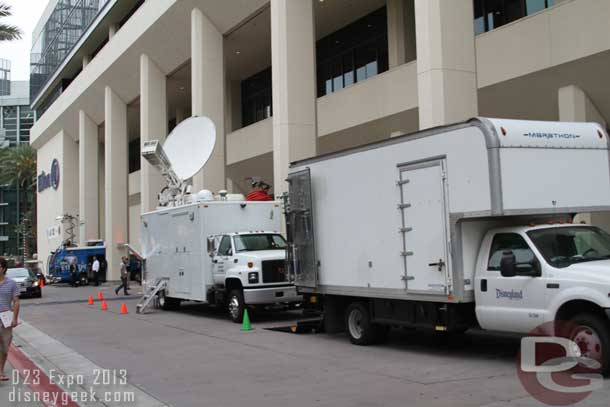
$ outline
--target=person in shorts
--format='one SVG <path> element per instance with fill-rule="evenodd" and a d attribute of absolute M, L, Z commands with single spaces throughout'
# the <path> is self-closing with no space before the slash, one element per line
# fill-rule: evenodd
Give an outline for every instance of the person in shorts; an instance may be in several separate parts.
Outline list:
<path fill-rule="evenodd" d="M 10 379 L 5 374 L 4 370 L 9 350 L 10 345 L 12 341 L 12 329 L 17 326 L 18 322 L 19 308 L 19 289 L 16 282 L 6 277 L 6 273 L 8 269 L 8 264 L 5 258 L 0 257 L 0 312 L 13 310 L 13 320 L 11 326 L 5 327 L 0 321 L 0 381 L 7 381 Z"/>

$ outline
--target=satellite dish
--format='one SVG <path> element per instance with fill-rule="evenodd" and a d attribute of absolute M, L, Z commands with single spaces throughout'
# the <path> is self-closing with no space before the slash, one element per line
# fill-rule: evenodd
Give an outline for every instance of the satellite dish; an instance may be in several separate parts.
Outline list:
<path fill-rule="evenodd" d="M 191 178 L 199 172 L 205 165 L 211 157 L 216 141 L 216 129 L 212 120 L 207 117 L 191 117 L 178 124 L 169 135 L 163 145 L 163 149 L 171 165 L 171 168 L 175 174 L 181 181 L 185 181 Z"/>

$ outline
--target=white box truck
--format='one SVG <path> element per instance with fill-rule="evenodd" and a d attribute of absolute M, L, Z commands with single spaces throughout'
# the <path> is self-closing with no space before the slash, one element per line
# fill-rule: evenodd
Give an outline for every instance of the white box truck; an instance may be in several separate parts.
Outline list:
<path fill-rule="evenodd" d="M 281 206 L 279 202 L 213 201 L 196 201 L 192 204 L 176 207 L 163 208 L 141 215 L 141 236 L 142 250 L 146 258 L 144 281 L 149 290 L 142 303 L 156 295 L 162 309 L 176 309 L 183 300 L 197 301 L 208 304 L 227 306 L 232 320 L 241 323 L 245 306 L 294 306 L 300 303 L 301 296 L 297 295 L 295 286 L 288 281 L 285 269 L 285 240 L 279 231 L 281 227 Z"/>
<path fill-rule="evenodd" d="M 308 307 L 320 306 L 327 331 L 345 330 L 353 343 L 365 345 L 382 339 L 390 326 L 430 327 L 439 331 L 462 331 L 472 327 L 506 332 L 527 333 L 547 321 L 565 320 L 575 322 L 574 338 L 597 344 L 593 349 L 608 372 L 610 357 L 610 235 L 594 226 L 568 224 L 576 213 L 610 210 L 609 137 L 598 124 L 542 122 L 478 118 L 462 124 L 438 128 L 293 163 L 289 172 L 286 217 L 289 246 L 287 262 L 290 274 Z"/>

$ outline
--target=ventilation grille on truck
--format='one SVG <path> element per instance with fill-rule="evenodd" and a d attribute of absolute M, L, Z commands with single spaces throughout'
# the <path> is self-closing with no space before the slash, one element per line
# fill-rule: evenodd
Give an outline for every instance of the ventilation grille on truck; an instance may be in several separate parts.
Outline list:
<path fill-rule="evenodd" d="M 287 282 L 287 277 L 285 269 L 285 260 L 269 260 L 262 262 L 262 275 L 263 283 Z"/>

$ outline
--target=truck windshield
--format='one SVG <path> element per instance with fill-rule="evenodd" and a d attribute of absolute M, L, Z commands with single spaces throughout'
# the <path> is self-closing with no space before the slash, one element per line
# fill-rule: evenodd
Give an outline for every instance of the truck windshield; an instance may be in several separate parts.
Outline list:
<path fill-rule="evenodd" d="M 272 250 L 281 250 L 286 248 L 286 242 L 282 236 L 278 234 L 249 234 L 247 235 L 238 235 L 234 237 L 234 240 L 236 252 Z"/>
<path fill-rule="evenodd" d="M 610 259 L 610 235 L 596 227 L 559 227 L 555 228 L 542 229 L 526 232 L 547 262 L 551 265 L 558 268 L 564 268 L 576 263 Z"/>

